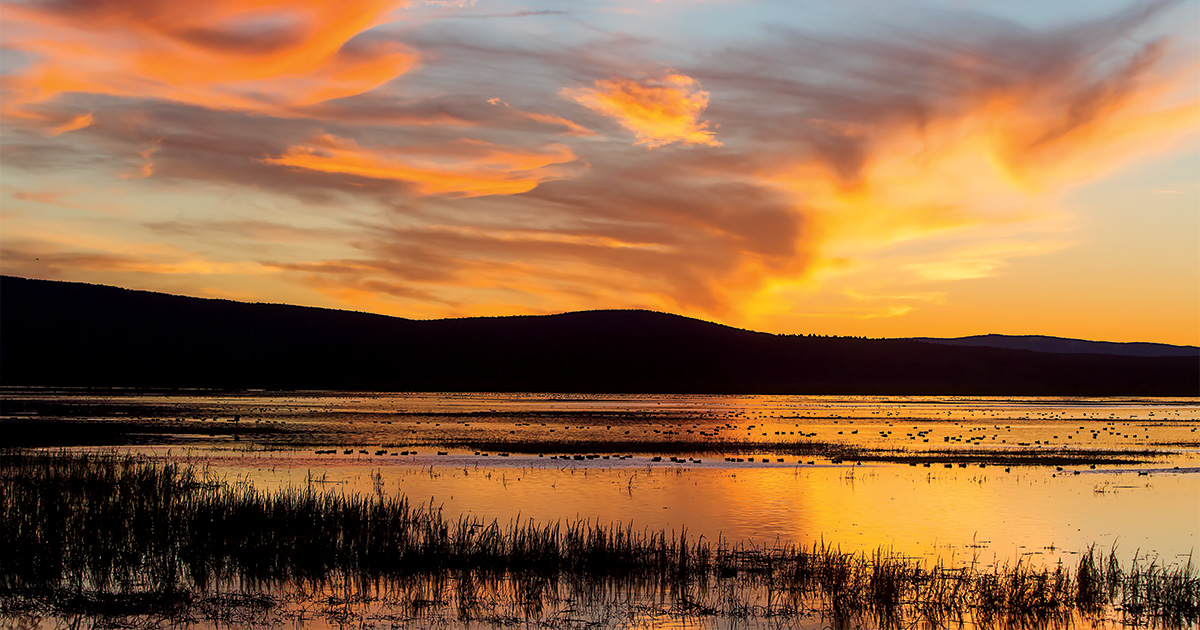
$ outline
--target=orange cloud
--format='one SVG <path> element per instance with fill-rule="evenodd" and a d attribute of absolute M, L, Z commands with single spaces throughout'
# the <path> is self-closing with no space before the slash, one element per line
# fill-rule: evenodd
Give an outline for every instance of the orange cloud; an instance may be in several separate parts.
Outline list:
<path fill-rule="evenodd" d="M 1002 81 L 994 78 L 1002 72 L 1015 72 L 1010 58 L 977 53 L 958 84 L 947 78 L 940 86 L 945 93 L 901 95 L 915 115 L 897 115 L 886 99 L 863 108 L 861 117 L 845 116 L 836 120 L 810 115 L 803 133 L 817 150 L 762 161 L 755 170 L 755 180 L 788 192 L 807 210 L 817 258 L 811 271 L 822 274 L 820 285 L 844 286 L 845 279 L 892 287 L 998 276 L 1014 258 L 1047 254 L 1070 247 L 1071 242 L 1046 235 L 1065 228 L 1058 198 L 1068 187 L 1091 182 L 1129 161 L 1162 153 L 1187 134 L 1200 131 L 1200 100 L 1190 86 L 1194 68 L 1174 68 L 1160 61 L 1162 50 L 1154 43 L 1131 54 L 1124 65 L 1097 68 L 1088 55 L 1066 56 L 1040 67 L 1046 56 Z M 810 302 L 817 288 L 810 278 L 767 277 L 758 296 L 745 300 L 750 317 L 787 312 L 798 299 Z M 943 59 L 939 76 L 953 77 L 958 59 Z M 1009 230 L 1021 230 L 1019 247 L 1002 239 Z M 895 264 L 894 251 L 904 251 L 904 264 Z M 892 71 L 904 78 L 904 63 Z M 889 60 L 878 59 L 879 67 L 888 68 Z M 842 261 L 840 268 L 827 261 Z"/>
<path fill-rule="evenodd" d="M 270 269 L 256 262 L 210 260 L 193 253 L 162 247 L 131 246 L 127 252 L 115 252 L 108 248 L 77 251 L 62 251 L 64 243 L 51 244 L 26 241 L 16 247 L 8 246 L 0 247 L 0 254 L 5 260 L 9 273 L 19 273 L 33 277 L 56 275 L 62 271 L 135 273 L 161 275 L 189 274 L 202 275 L 242 274 L 249 275 L 269 273 Z"/>
<path fill-rule="evenodd" d="M 514 108 L 508 103 L 496 96 L 487 100 L 490 105 L 502 107 L 510 111 L 516 116 L 544 124 L 567 128 L 566 135 L 583 136 L 596 136 L 595 132 L 573 121 L 557 115 L 523 111 Z"/>
<path fill-rule="evenodd" d="M 122 179 L 133 179 L 150 177 L 154 172 L 154 164 L 152 160 L 153 155 L 161 148 L 161 140 L 156 140 L 147 147 L 139 151 L 138 154 L 142 161 L 137 172 L 131 172 L 121 173 L 117 176 Z"/>
<path fill-rule="evenodd" d="M 531 112 L 519 112 L 520 115 L 533 121 L 550 125 L 563 127 L 568 131 L 562 132 L 567 135 L 578 136 L 593 136 L 597 135 L 595 132 L 575 122 L 557 115 L 549 114 L 543 114 Z"/>
<path fill-rule="evenodd" d="M 675 73 L 656 80 L 636 80 L 620 78 L 596 80 L 593 87 L 565 88 L 561 91 L 563 97 L 573 100 L 598 113 L 615 119 L 639 139 L 634 143 L 651 149 L 677 142 L 692 145 L 721 146 L 708 122 L 698 120 L 709 103 L 709 93 L 700 89 L 699 83 L 687 75 Z"/>
<path fill-rule="evenodd" d="M 46 183 L 42 189 L 12 189 L 8 187 L 0 187 L 2 191 L 9 193 L 14 200 L 30 203 L 40 203 L 93 215 L 106 215 L 110 216 L 123 214 L 124 206 L 103 195 L 103 191 L 98 191 L 88 186 L 60 181 Z M 7 227 L 10 233 L 20 233 L 21 227 L 10 223 Z M 43 222 L 53 223 L 53 219 L 46 217 Z M 24 227 L 30 223 L 26 221 Z"/>
<path fill-rule="evenodd" d="M 11 193 L 12 197 L 17 200 L 49 204 L 58 204 L 63 198 L 73 194 L 73 191 L 63 190 L 44 191 L 34 190 L 29 191 L 25 190 L 20 190 Z"/>
<path fill-rule="evenodd" d="M 509 195 L 527 192 L 542 182 L 567 177 L 568 171 L 561 166 L 577 159 L 568 147 L 556 144 L 548 145 L 538 150 L 515 149 L 478 141 L 465 141 L 432 149 L 372 149 L 360 146 L 352 140 L 324 134 L 303 145 L 293 146 L 278 157 L 264 159 L 266 163 L 321 172 L 347 174 L 372 179 L 398 181 L 410 186 L 420 195 L 445 195 L 459 197 L 474 197 L 490 195 Z"/>
<path fill-rule="evenodd" d="M 52 137 L 72 131 L 85 128 L 93 124 L 94 120 L 94 114 L 90 113 L 78 115 L 63 123 L 53 127 L 47 131 L 47 135 Z"/>
<path fill-rule="evenodd" d="M 1067 182 L 1084 181 L 1100 176 L 1131 159 L 1166 149 L 1171 142 L 1187 132 L 1200 130 L 1200 99 L 1193 90 L 1196 67 L 1174 68 L 1160 64 L 1165 49 L 1161 42 L 1149 44 L 1107 76 L 1091 77 L 1078 68 L 1073 73 L 1036 81 L 1007 90 L 981 93 L 967 121 L 986 143 L 985 149 L 996 168 L 1005 172 L 1012 184 L 1033 193 Z"/>
<path fill-rule="evenodd" d="M 387 21 L 389 12 L 403 4 L 401 0 L 348 0 L 336 3 L 319 0 L 209 0 L 202 2 L 163 2 L 148 0 L 114 3 L 96 3 L 70 0 L 43 4 L 4 2 L 6 46 L 32 56 L 31 66 L 2 78 L 6 115 L 35 120 L 45 118 L 44 105 L 69 92 L 172 101 L 216 109 L 245 110 L 278 114 L 294 108 L 367 92 L 411 69 L 419 60 L 416 52 L 397 42 L 360 36 L 366 31 Z M 59 127 L 64 130 L 79 128 L 83 117 Z"/>

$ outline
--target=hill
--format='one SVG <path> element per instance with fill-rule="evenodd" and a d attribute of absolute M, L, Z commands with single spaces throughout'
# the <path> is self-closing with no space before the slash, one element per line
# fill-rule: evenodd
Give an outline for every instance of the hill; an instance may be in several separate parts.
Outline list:
<path fill-rule="evenodd" d="M 1154 357 L 1163 357 L 1167 356 L 1200 358 L 1200 349 L 1193 346 L 1184 346 L 1156 343 L 1134 342 L 1111 342 L 1093 341 L 1045 336 L 1018 336 L 991 334 L 956 338 L 914 338 L 914 340 L 932 343 L 970 347 L 983 347 L 1016 349 L 1042 352 L 1072 354 L 1101 354 L 1121 356 Z"/>
<path fill-rule="evenodd" d="M 193 298 L 104 286 L 0 276 L 0 385 L 386 390 L 393 391 L 507 391 L 1045 395 L 1200 395 L 1200 357 L 1150 357 L 1060 353 L 950 345 L 915 340 L 788 336 L 747 331 L 674 315 L 645 311 L 591 311 L 553 315 L 420 321 L 328 309 Z"/>

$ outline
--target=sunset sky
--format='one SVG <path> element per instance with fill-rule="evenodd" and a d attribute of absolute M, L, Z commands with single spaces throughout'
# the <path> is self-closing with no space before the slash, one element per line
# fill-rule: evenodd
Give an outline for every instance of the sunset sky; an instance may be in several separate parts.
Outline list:
<path fill-rule="evenodd" d="M 0 272 L 201 296 L 353 309 L 414 318 L 545 313 L 601 308 L 650 308 L 770 332 L 900 337 L 1003 333 L 1200 344 L 1200 2 L 896 0 L 799 1 L 675 0 L 411 0 L 57 0 L 0 2 Z"/>

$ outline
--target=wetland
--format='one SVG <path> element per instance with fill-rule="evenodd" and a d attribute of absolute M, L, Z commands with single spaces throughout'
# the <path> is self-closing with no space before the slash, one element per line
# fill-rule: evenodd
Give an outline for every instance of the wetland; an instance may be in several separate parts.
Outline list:
<path fill-rule="evenodd" d="M 174 392 L 5 389 L 2 398 L 4 528 L 20 553 L 4 563 L 0 614 L 14 627 L 472 627 L 1119 627 L 1192 627 L 1198 622 L 1198 579 L 1191 558 L 1200 526 L 1200 407 L 1194 398 L 1010 398 L 809 396 L 701 396 L 287 392 Z"/>

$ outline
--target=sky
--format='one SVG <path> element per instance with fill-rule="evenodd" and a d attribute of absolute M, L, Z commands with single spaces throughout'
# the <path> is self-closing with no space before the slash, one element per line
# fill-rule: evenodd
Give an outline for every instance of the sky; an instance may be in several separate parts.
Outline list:
<path fill-rule="evenodd" d="M 647 308 L 775 333 L 881 337 L 1037 334 L 1105 340 L 1200 344 L 1200 2 L 902 0 L 530 0 L 205 0 L 21 0 L 0 2 L 0 273 L 27 277 L 79 281 L 196 296 L 329 307 L 417 318 L 534 314 L 605 308 Z"/>

